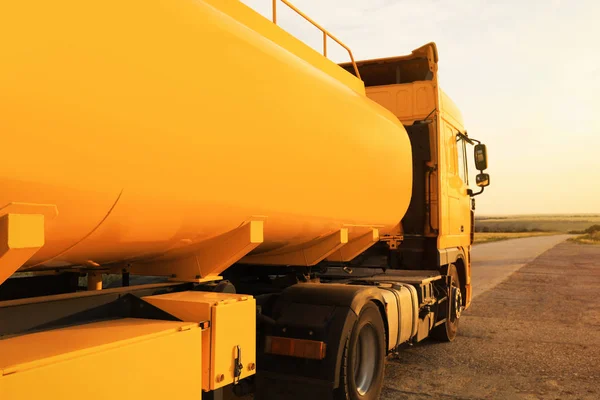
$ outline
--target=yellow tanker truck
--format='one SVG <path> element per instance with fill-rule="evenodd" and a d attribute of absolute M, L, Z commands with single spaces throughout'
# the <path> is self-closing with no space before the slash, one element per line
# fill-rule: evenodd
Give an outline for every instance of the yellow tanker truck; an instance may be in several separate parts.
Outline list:
<path fill-rule="evenodd" d="M 486 147 L 467 135 L 459 110 L 438 85 L 438 51 L 432 42 L 405 56 L 356 62 L 347 46 L 286 1 L 273 1 L 273 20 L 268 20 L 236 0 L 5 1 L 0 7 L 0 124 L 3 151 L 0 160 L 0 400 L 51 399 L 218 399 L 226 390 L 243 395 L 253 391 L 256 399 L 377 399 L 382 389 L 385 355 L 429 336 L 448 341 L 455 339 L 460 315 L 471 301 L 470 252 L 473 236 L 473 199 L 488 184 Z M 277 9 L 288 5 L 323 33 L 323 53 L 314 50 L 277 26 Z M 349 51 L 350 63 L 338 65 L 327 59 L 327 46 L 337 43 Z M 473 144 L 479 192 L 468 189 L 467 157 Z M 118 284 L 106 280 L 118 276 Z"/>

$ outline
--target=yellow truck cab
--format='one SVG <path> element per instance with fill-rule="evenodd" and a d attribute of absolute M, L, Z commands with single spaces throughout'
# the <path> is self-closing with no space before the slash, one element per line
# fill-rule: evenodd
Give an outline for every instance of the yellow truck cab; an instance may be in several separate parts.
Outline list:
<path fill-rule="evenodd" d="M 393 113 L 403 124 L 411 141 L 413 176 L 412 196 L 409 207 L 399 226 L 401 240 L 394 255 L 388 260 L 390 268 L 415 270 L 433 268 L 438 268 L 447 273 L 449 265 L 453 265 L 460 278 L 464 308 L 469 306 L 471 298 L 470 263 L 470 249 L 473 242 L 474 207 L 473 192 L 469 189 L 467 144 L 475 144 L 468 137 L 459 108 L 441 88 L 438 79 L 438 53 L 435 43 L 429 43 L 415 50 L 409 55 L 361 61 L 356 63 L 368 97 Z M 351 63 L 342 65 L 348 72 L 355 73 Z"/>

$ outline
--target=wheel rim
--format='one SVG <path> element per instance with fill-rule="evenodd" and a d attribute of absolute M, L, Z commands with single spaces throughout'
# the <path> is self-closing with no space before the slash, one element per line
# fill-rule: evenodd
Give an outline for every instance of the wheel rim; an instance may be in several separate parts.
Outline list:
<path fill-rule="evenodd" d="M 454 321 L 459 318 L 460 318 L 463 308 L 462 303 L 462 294 L 459 287 L 453 286 L 452 287 L 452 297 L 454 301 L 452 302 L 454 303 L 451 311 L 451 317 L 452 321 Z"/>
<path fill-rule="evenodd" d="M 377 334 L 374 327 L 367 323 L 359 332 L 356 346 L 354 370 L 354 374 L 357 391 L 360 395 L 364 395 L 371 388 L 375 375 L 379 354 L 378 347 Z"/>

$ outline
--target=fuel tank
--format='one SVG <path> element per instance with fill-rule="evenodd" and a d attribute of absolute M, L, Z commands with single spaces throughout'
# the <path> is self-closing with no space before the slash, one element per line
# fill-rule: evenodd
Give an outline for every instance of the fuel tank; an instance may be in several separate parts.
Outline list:
<path fill-rule="evenodd" d="M 197 252 L 202 244 L 236 230 L 249 221 L 261 221 L 260 244 L 228 261 L 278 263 L 276 255 L 309 247 L 345 228 L 350 236 L 364 228 L 377 228 L 380 233 L 396 227 L 408 207 L 412 189 L 411 150 L 406 132 L 395 116 L 366 97 L 360 82 L 340 68 L 343 80 L 328 72 L 334 65 L 240 3 L 193 0 L 58 0 L 33 2 L 5 1 L 0 9 L 0 76 L 0 130 L 2 149 L 0 160 L 0 212 L 20 203 L 55 206 L 59 214 L 44 221 L 44 245 L 18 270 L 58 268 L 84 264 L 93 268 L 126 261 L 141 262 L 170 255 L 175 259 Z M 170 263 L 152 273 L 169 274 Z"/>

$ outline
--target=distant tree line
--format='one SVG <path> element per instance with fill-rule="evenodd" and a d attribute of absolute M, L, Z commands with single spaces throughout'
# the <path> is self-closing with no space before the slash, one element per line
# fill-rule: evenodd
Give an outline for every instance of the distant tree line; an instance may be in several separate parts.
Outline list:
<path fill-rule="evenodd" d="M 598 232 L 600 232 L 600 225 L 596 224 L 595 224 L 584 230 L 574 230 L 569 232 L 569 233 L 574 234 L 592 234 Z"/>

